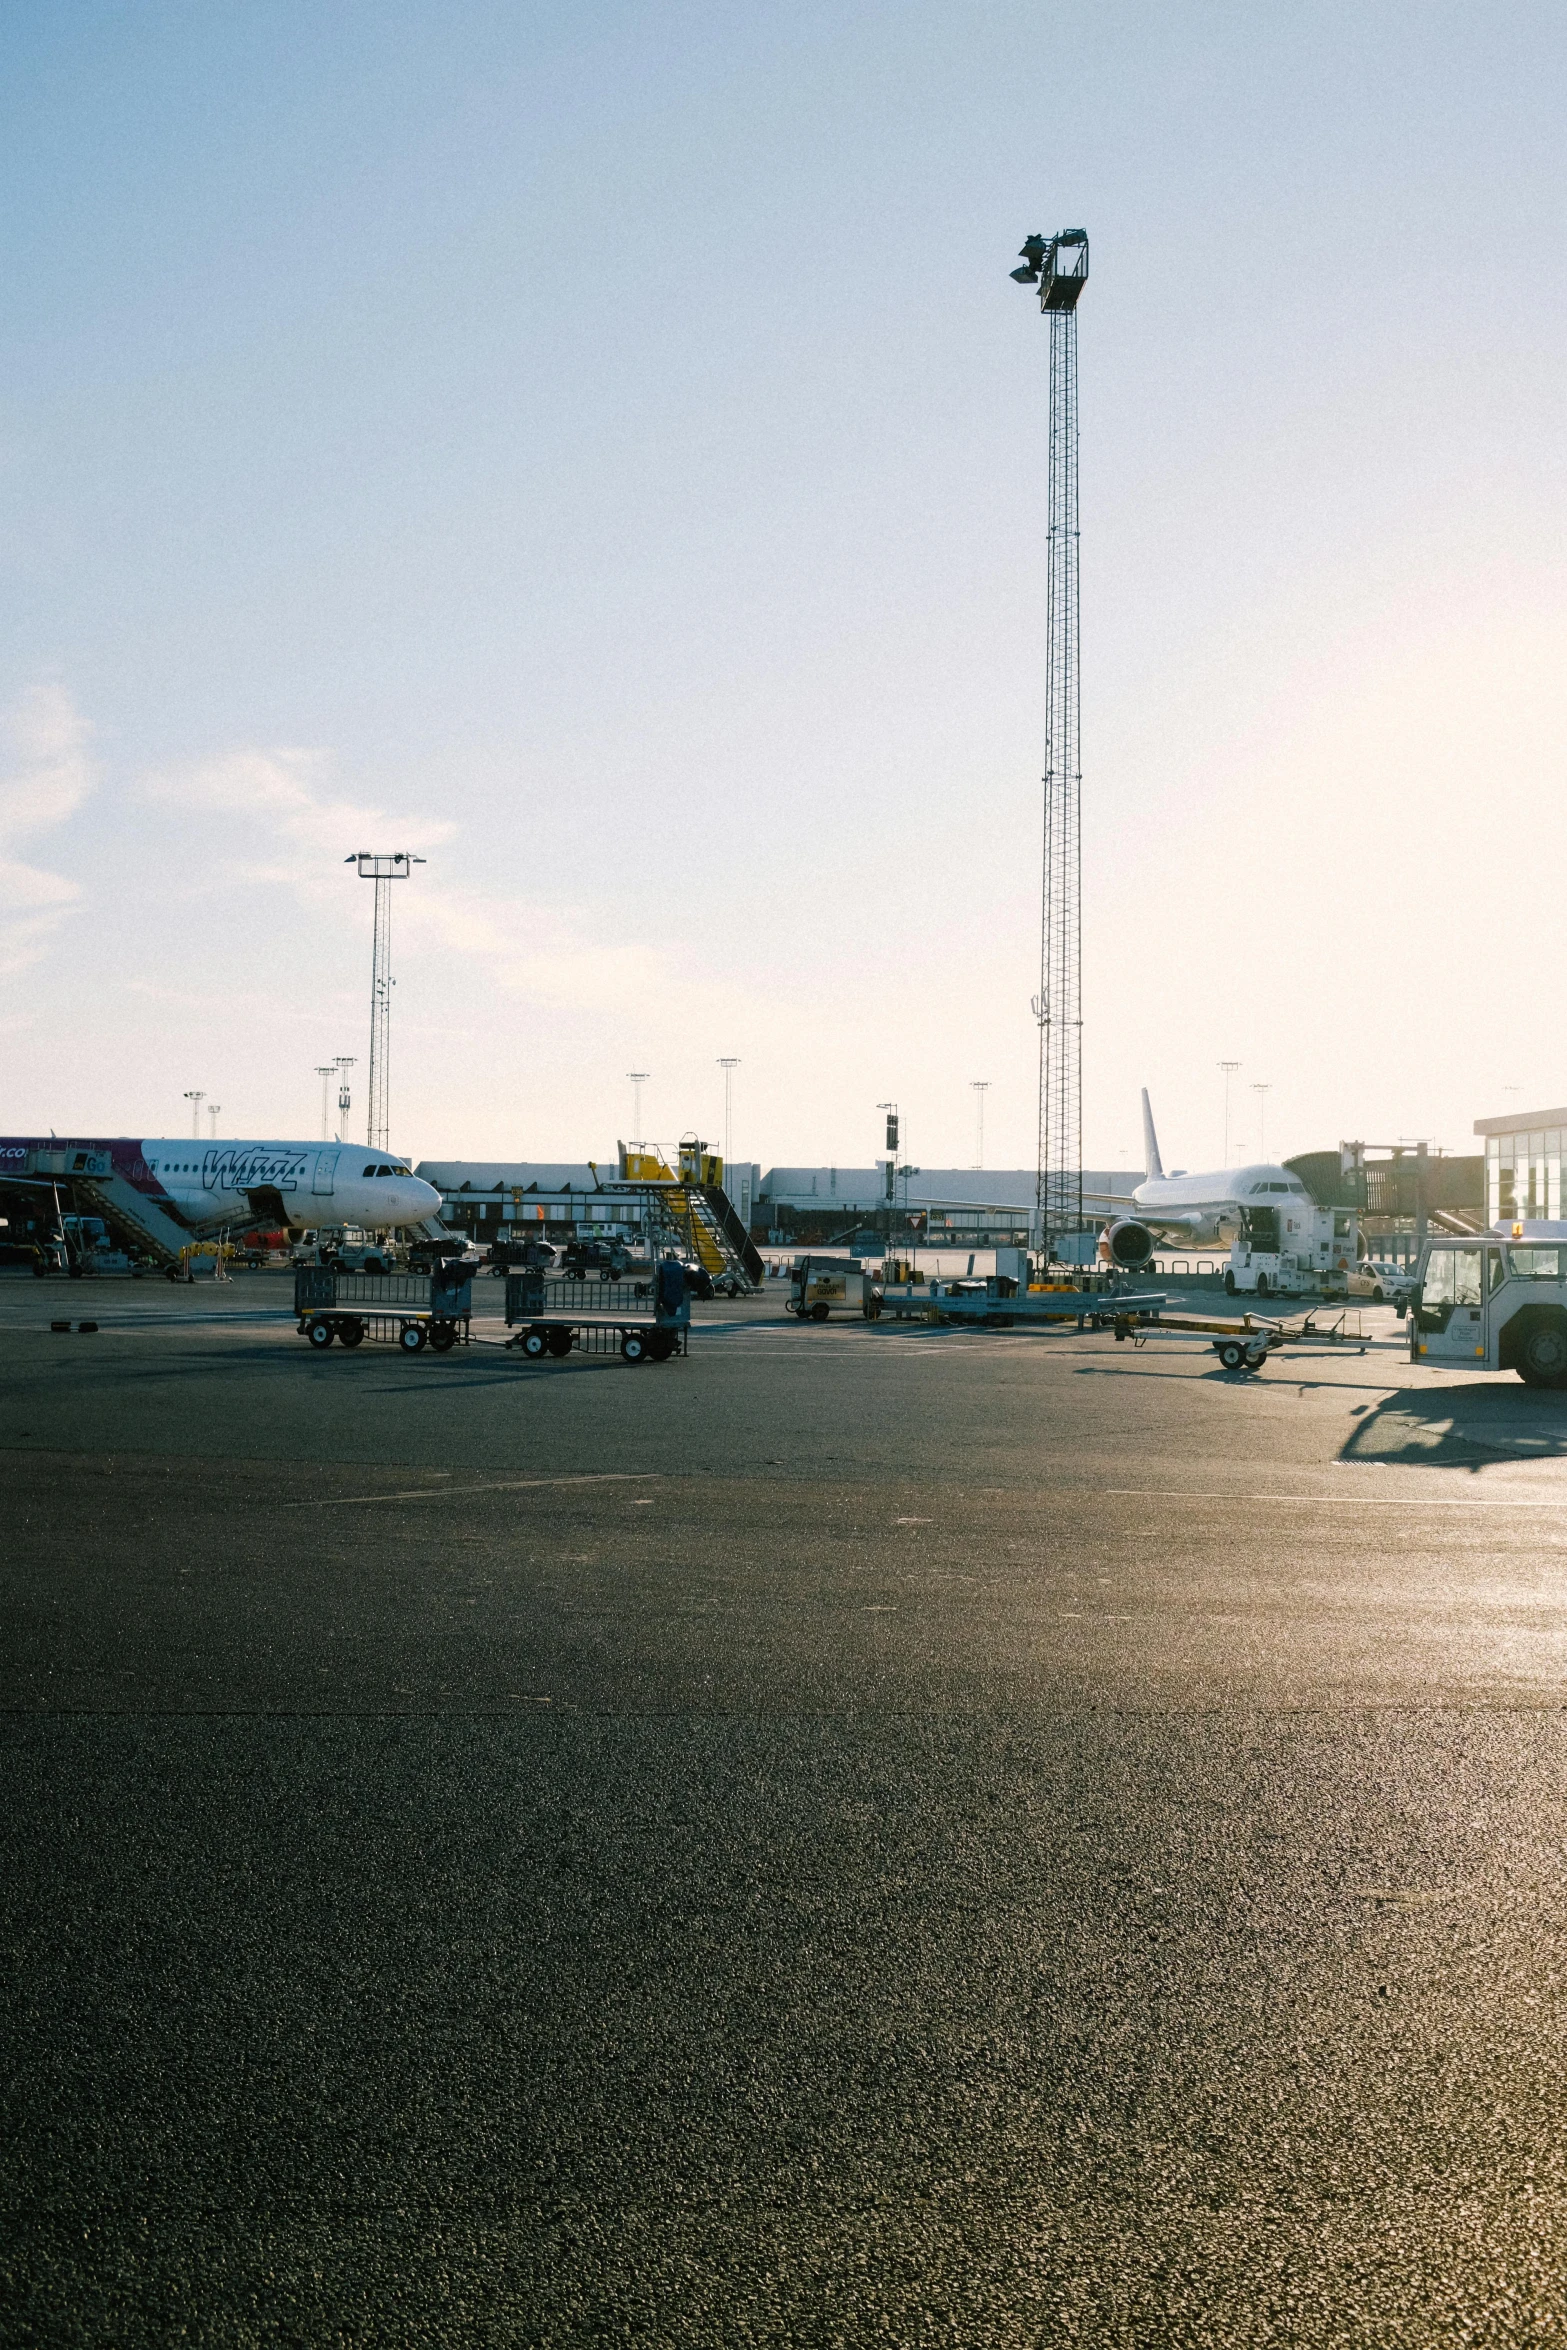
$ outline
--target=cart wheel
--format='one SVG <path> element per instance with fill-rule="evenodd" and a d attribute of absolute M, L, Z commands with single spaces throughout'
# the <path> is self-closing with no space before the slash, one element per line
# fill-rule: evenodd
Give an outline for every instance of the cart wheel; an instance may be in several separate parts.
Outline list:
<path fill-rule="evenodd" d="M 1236 1294 L 1236 1285 L 1233 1267 L 1226 1267 L 1224 1278 L 1224 1289 L 1227 1294 L 1232 1295 Z"/>
<path fill-rule="evenodd" d="M 542 1358 L 549 1349 L 549 1334 L 542 1329 L 529 1329 L 522 1338 L 522 1350 L 527 1357 L 534 1359 Z"/>
<path fill-rule="evenodd" d="M 1250 1349 L 1245 1352 L 1244 1366 L 1248 1372 L 1255 1372 L 1261 1369 L 1266 1360 L 1268 1349 L 1264 1347 L 1260 1349 Z"/>
<path fill-rule="evenodd" d="M 819 1302 L 811 1307 L 811 1319 L 816 1322 L 823 1323 L 829 1319 L 829 1306 L 824 1302 Z"/>
<path fill-rule="evenodd" d="M 675 1352 L 675 1340 L 668 1332 L 658 1332 L 649 1340 L 649 1352 L 653 1361 L 660 1363 L 667 1361 Z"/>
<path fill-rule="evenodd" d="M 1267 1296 L 1270 1292 L 1270 1285 L 1267 1275 L 1260 1271 L 1257 1277 L 1256 1290 L 1257 1296 Z"/>
<path fill-rule="evenodd" d="M 351 1348 L 356 1347 L 362 1343 L 365 1336 L 365 1329 L 362 1321 L 355 1319 L 348 1319 L 339 1326 L 338 1339 L 343 1346 Z"/>
<path fill-rule="evenodd" d="M 568 1329 L 561 1329 L 550 1332 L 548 1342 L 550 1355 L 557 1359 L 565 1358 L 572 1349 L 572 1332 Z"/>
<path fill-rule="evenodd" d="M 452 1324 L 441 1324 L 432 1328 L 429 1337 L 429 1342 L 433 1350 L 442 1353 L 450 1351 L 456 1343 L 457 1331 Z"/>
<path fill-rule="evenodd" d="M 323 1320 L 313 1320 L 308 1324 L 307 1333 L 309 1343 L 318 1350 L 328 1347 L 332 1342 L 335 1334 L 331 1324 Z"/>
<path fill-rule="evenodd" d="M 1226 1341 L 1219 1345 L 1217 1350 L 1222 1367 L 1232 1372 L 1242 1367 L 1246 1360 L 1246 1349 L 1235 1341 Z"/>
<path fill-rule="evenodd" d="M 422 1350 L 426 1342 L 426 1336 L 423 1327 L 415 1322 L 402 1325 L 398 1342 L 401 1349 L 406 1352 L 415 1353 Z"/>
<path fill-rule="evenodd" d="M 640 1364 L 646 1359 L 648 1350 L 646 1333 L 629 1329 L 623 1336 L 620 1350 L 623 1357 L 629 1364 Z"/>

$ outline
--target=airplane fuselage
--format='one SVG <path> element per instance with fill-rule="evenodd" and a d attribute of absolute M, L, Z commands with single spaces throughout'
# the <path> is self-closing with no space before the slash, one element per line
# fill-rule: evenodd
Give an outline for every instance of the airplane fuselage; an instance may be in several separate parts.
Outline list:
<path fill-rule="evenodd" d="M 108 1154 L 114 1173 L 195 1236 L 242 1224 L 284 1225 L 292 1229 L 352 1224 L 375 1230 L 409 1226 L 439 1215 L 440 1194 L 394 1154 L 352 1144 L 281 1141 L 199 1141 L 174 1139 L 0 1137 L 0 1179 L 34 1180 L 27 1171 L 39 1155 L 83 1151 Z"/>
<path fill-rule="evenodd" d="M 1131 1194 L 1137 1215 L 1152 1228 L 1178 1232 L 1195 1246 L 1211 1246 L 1242 1231 L 1246 1216 L 1260 1208 L 1282 1209 L 1293 1199 L 1304 1212 L 1311 1204 L 1301 1179 L 1282 1166 L 1257 1164 L 1229 1170 L 1170 1176 L 1150 1175 Z"/>

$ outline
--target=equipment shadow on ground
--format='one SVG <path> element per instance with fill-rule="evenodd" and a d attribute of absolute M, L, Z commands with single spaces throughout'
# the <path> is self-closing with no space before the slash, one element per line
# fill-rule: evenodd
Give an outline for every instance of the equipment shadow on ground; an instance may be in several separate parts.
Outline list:
<path fill-rule="evenodd" d="M 1373 1405 L 1356 1407 L 1356 1423 L 1338 1456 L 1347 1461 L 1478 1470 L 1501 1460 L 1552 1460 L 1567 1457 L 1567 1393 L 1480 1382 L 1424 1393 L 1402 1389 Z"/>

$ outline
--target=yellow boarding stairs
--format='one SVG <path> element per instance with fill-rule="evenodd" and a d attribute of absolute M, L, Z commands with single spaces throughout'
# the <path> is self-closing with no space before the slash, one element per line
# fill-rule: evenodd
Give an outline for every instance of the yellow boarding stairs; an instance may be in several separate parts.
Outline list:
<path fill-rule="evenodd" d="M 765 1275 L 761 1257 L 723 1188 L 724 1163 L 700 1141 L 690 1140 L 680 1145 L 678 1176 L 657 1152 L 619 1147 L 621 1181 L 659 1187 L 668 1237 L 716 1280 L 737 1276 L 750 1289 L 760 1289 Z"/>

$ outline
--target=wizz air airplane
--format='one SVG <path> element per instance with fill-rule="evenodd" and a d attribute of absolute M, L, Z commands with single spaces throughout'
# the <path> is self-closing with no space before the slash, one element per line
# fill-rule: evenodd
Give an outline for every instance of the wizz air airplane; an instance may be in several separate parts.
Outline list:
<path fill-rule="evenodd" d="M 89 1193 L 98 1185 L 112 1206 L 115 1192 L 128 1211 L 136 1207 L 123 1188 L 194 1236 L 209 1235 L 240 1223 L 303 1228 L 350 1223 L 375 1230 L 414 1225 L 439 1215 L 440 1193 L 391 1153 L 349 1144 L 286 1142 L 203 1142 L 175 1139 L 64 1139 L 52 1137 L 0 1137 L 0 1183 L 76 1184 Z"/>
<path fill-rule="evenodd" d="M 1245 1232 L 1260 1210 L 1282 1210 L 1291 1199 L 1297 1201 L 1303 1218 L 1313 1205 L 1301 1179 L 1280 1165 L 1258 1164 L 1197 1174 L 1165 1175 L 1147 1089 L 1142 1094 L 1146 1176 L 1131 1194 L 1137 1216 L 1120 1215 L 1103 1226 L 1098 1249 L 1103 1261 L 1134 1272 L 1148 1263 L 1161 1239 L 1173 1238 L 1195 1247 L 1213 1246 Z M 1111 1204 L 1095 1199 L 1094 1207 Z"/>

